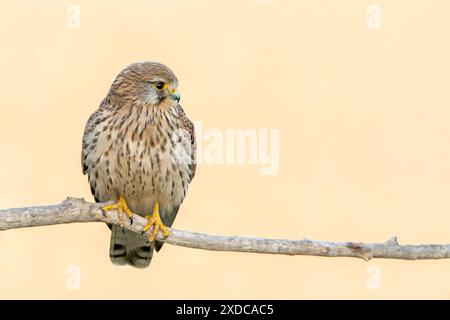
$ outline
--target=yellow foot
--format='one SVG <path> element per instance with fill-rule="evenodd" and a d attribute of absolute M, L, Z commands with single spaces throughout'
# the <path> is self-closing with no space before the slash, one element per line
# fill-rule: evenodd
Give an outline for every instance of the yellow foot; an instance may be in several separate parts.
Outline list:
<path fill-rule="evenodd" d="M 117 210 L 119 211 L 119 223 L 122 228 L 123 226 L 123 215 L 126 214 L 130 220 L 131 225 L 133 221 L 132 218 L 133 214 L 131 210 L 130 210 L 126 201 L 124 197 L 120 196 L 118 202 L 114 204 L 110 205 L 107 205 L 102 208 L 104 211 Z"/>
<path fill-rule="evenodd" d="M 156 201 L 152 215 L 147 215 L 146 218 L 148 221 L 143 230 L 145 233 L 151 226 L 155 226 L 154 227 L 150 236 L 149 237 L 149 242 L 153 242 L 159 230 L 163 231 L 163 233 L 165 237 L 169 236 L 169 232 L 166 227 L 163 223 L 160 217 L 159 212 L 159 205 Z"/>

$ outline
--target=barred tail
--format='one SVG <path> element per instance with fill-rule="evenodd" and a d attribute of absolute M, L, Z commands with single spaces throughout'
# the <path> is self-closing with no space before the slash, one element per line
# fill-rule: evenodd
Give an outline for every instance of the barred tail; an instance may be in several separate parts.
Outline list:
<path fill-rule="evenodd" d="M 152 259 L 154 247 L 142 236 L 133 232 L 126 230 L 119 226 L 113 225 L 111 229 L 112 230 L 110 245 L 110 258 L 113 263 L 119 265 L 124 265 L 128 264 L 137 268 L 143 268 L 148 267 Z"/>

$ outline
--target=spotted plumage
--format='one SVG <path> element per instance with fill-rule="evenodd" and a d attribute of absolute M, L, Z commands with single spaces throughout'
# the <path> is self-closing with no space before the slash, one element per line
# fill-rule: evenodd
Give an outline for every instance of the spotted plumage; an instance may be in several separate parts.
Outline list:
<path fill-rule="evenodd" d="M 194 127 L 179 104 L 178 80 L 171 70 L 162 64 L 150 62 L 132 64 L 120 72 L 100 106 L 91 116 L 86 125 L 82 146 L 82 161 L 83 173 L 87 173 L 91 191 L 97 202 L 116 201 L 122 196 L 133 213 L 144 216 L 149 214 L 158 202 L 162 222 L 167 226 L 171 226 L 195 173 L 195 140 Z M 146 241 L 142 236 L 123 230 L 117 226 L 112 226 L 110 257 L 115 264 L 129 264 L 136 267 L 147 267 L 152 257 L 154 246 L 158 251 L 163 243 Z"/>

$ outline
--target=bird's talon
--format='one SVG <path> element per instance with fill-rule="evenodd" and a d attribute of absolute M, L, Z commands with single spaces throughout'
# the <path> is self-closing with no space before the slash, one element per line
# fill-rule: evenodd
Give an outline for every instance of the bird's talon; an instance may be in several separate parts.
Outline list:
<path fill-rule="evenodd" d="M 131 210 L 130 210 L 126 201 L 124 197 L 120 196 L 118 202 L 114 204 L 104 206 L 102 209 L 102 213 L 103 211 L 105 216 L 106 211 L 117 210 L 118 210 L 119 225 L 123 228 L 124 226 L 124 219 L 123 215 L 126 214 L 130 220 L 130 224 L 132 224 L 132 218 L 133 214 Z"/>
<path fill-rule="evenodd" d="M 132 219 L 133 214 L 132 212 L 128 207 L 127 205 L 124 209 L 123 207 L 123 210 L 127 215 L 129 219 Z"/>
<path fill-rule="evenodd" d="M 168 237 L 169 235 L 170 234 L 165 225 L 161 224 L 160 229 L 161 231 L 162 229 L 164 237 Z"/>
<path fill-rule="evenodd" d="M 155 240 L 156 236 L 160 230 L 163 231 L 164 236 L 166 237 L 170 234 L 167 228 L 163 223 L 159 214 L 159 206 L 158 202 L 156 202 L 154 207 L 153 214 L 151 215 L 147 215 L 146 218 L 147 219 L 147 223 L 144 227 L 144 234 L 151 226 L 155 226 L 154 227 L 150 236 L 149 237 L 149 242 L 153 242 Z"/>
<path fill-rule="evenodd" d="M 147 219 L 147 223 L 144 227 L 143 229 L 143 233 L 145 233 L 154 223 L 154 222 L 153 218 L 149 215 L 148 214 L 145 218 Z"/>

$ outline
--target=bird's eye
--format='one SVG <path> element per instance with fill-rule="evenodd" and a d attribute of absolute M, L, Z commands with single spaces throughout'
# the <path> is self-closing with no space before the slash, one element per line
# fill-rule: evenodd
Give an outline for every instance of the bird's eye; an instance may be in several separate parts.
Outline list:
<path fill-rule="evenodd" d="M 154 82 L 154 87 L 161 91 L 167 89 L 167 85 L 168 86 L 166 83 L 162 82 L 156 82 L 155 84 Z"/>

